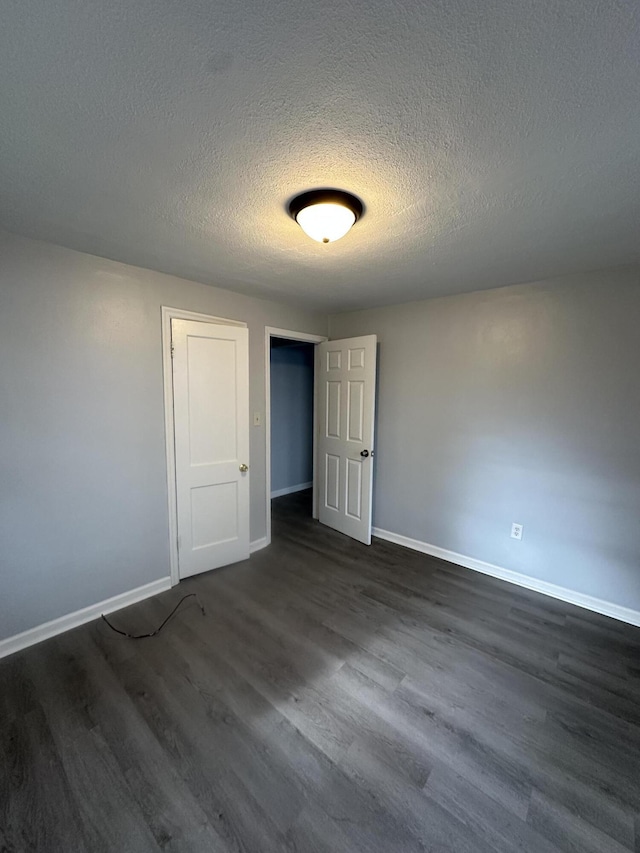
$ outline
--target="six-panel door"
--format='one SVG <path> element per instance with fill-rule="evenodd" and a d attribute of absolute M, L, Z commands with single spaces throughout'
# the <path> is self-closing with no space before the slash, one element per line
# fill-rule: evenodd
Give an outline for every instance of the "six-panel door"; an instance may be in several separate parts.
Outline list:
<path fill-rule="evenodd" d="M 319 427 L 318 451 L 319 499 L 318 515 L 321 522 L 366 544 L 371 543 L 371 506 L 373 467 L 376 359 L 376 335 L 366 336 L 323 343 L 318 346 L 317 369 Z"/>

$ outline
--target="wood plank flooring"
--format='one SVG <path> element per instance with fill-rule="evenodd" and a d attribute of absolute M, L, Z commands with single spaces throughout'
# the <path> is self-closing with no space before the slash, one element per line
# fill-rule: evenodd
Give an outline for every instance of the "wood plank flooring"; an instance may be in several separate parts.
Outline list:
<path fill-rule="evenodd" d="M 196 591 L 207 611 L 204 617 L 192 598 L 156 638 L 129 642 L 97 621 L 0 662 L 0 850 L 135 853 L 150 851 L 298 851 L 302 853 L 388 853 L 392 851 L 443 853 L 619 853 L 640 850 L 640 630 L 377 539 L 369 549 L 311 521 L 308 492 L 274 500 L 274 544 L 245 562 L 183 582 L 178 588 L 114 615 L 113 622 L 133 633 L 154 629 L 183 594 Z"/>

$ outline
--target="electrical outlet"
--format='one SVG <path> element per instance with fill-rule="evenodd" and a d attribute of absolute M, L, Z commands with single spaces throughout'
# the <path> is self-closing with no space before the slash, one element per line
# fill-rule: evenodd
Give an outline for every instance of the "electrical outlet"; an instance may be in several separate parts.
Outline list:
<path fill-rule="evenodd" d="M 262 422 L 261 412 L 254 412 L 253 421 L 253 425 L 256 426 L 261 426 Z"/>
<path fill-rule="evenodd" d="M 517 540 L 521 540 L 523 535 L 523 525 L 518 523 L 512 523 L 511 532 L 511 537 Z"/>

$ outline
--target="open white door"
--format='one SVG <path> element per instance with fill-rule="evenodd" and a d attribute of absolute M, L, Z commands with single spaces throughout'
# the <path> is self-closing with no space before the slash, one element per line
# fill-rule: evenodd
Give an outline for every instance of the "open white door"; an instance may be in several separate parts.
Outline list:
<path fill-rule="evenodd" d="M 229 564 L 249 557 L 249 488 L 248 333 L 246 328 L 177 319 L 171 319 L 173 363 L 174 411 L 179 574 L 182 578 Z"/>
<path fill-rule="evenodd" d="M 318 517 L 321 522 L 367 545 L 371 543 L 371 526 L 376 368 L 376 335 L 319 343 L 317 351 L 318 411 L 319 434 L 318 445 L 318 480 L 319 486 Z"/>

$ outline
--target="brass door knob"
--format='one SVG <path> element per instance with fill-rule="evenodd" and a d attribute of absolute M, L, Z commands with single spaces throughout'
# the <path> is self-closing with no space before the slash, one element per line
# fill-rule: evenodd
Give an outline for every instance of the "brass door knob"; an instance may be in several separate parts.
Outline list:
<path fill-rule="evenodd" d="M 248 471 L 248 465 L 243 463 L 239 467 L 240 472 L 245 473 Z"/>

